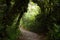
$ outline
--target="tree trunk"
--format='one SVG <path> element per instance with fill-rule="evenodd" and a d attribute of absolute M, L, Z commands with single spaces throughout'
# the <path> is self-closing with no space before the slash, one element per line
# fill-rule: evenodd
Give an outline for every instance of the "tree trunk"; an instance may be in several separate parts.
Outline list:
<path fill-rule="evenodd" d="M 11 0 L 6 0 L 7 8 L 5 12 L 4 13 L 2 21 L 2 25 L 3 27 L 1 35 L 4 37 L 1 37 L 1 40 L 17 40 L 19 33 L 20 33 L 18 27 L 19 29 L 18 25 L 19 27 L 21 17 L 23 16 L 24 12 L 28 11 L 27 10 L 29 0 L 23 0 L 25 1 L 19 0 L 15 0 L 15 3 L 12 8 L 11 6 L 10 8 L 11 4 L 10 6 L 11 2 L 10 4 Z"/>

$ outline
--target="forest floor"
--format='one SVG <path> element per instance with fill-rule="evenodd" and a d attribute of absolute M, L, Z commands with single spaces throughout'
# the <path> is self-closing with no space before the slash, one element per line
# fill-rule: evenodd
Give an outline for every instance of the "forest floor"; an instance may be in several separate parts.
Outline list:
<path fill-rule="evenodd" d="M 26 30 L 22 28 L 20 28 L 20 30 L 22 34 L 22 37 L 21 35 L 20 40 L 45 40 L 45 37 L 43 35 L 39 35 L 33 32 Z"/>

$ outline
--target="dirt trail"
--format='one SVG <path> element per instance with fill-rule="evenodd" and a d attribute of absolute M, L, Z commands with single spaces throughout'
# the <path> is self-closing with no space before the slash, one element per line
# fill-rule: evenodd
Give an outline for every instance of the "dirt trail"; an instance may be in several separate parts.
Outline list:
<path fill-rule="evenodd" d="M 22 35 L 20 40 L 45 40 L 43 36 L 41 34 L 40 36 L 37 34 L 33 32 L 28 31 L 22 28 L 20 28 Z"/>

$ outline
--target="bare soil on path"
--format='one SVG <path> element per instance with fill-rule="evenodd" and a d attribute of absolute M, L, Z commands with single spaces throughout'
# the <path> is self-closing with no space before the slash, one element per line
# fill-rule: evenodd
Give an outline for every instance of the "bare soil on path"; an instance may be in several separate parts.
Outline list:
<path fill-rule="evenodd" d="M 45 40 L 45 37 L 43 35 L 39 35 L 33 32 L 25 30 L 26 29 L 20 28 L 20 30 L 22 34 L 22 37 L 21 35 L 20 40 Z"/>

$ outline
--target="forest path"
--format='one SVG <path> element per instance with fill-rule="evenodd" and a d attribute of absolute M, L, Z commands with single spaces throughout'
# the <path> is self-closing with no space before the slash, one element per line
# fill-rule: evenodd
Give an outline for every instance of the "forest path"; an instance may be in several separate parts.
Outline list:
<path fill-rule="evenodd" d="M 19 40 L 46 40 L 43 38 L 46 38 L 41 35 L 40 36 L 37 34 L 33 32 L 28 31 L 22 28 L 20 28 L 20 30 L 22 34 L 21 39 Z"/>

